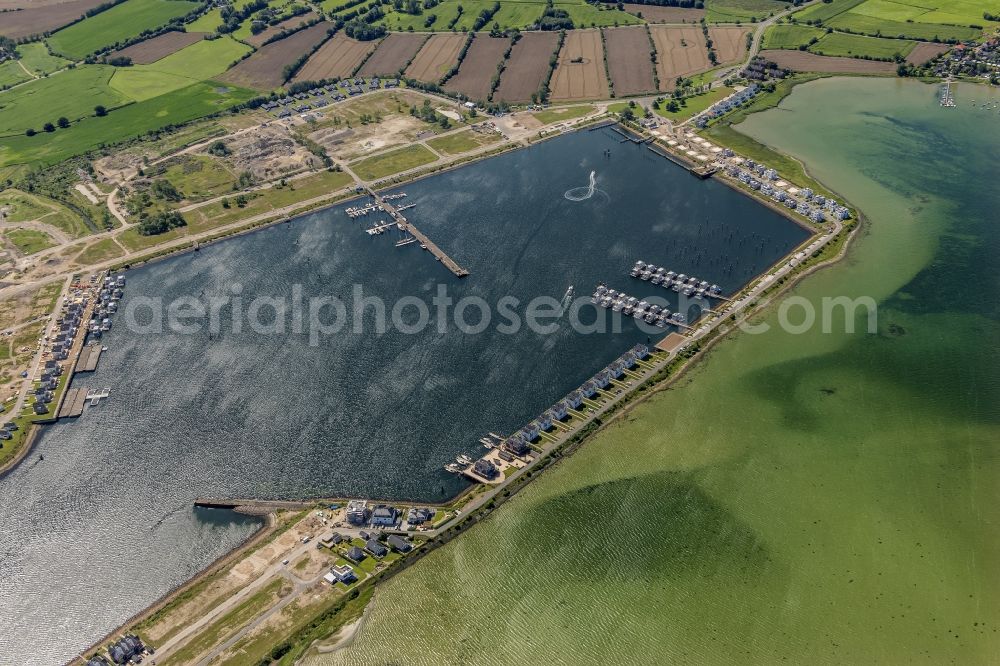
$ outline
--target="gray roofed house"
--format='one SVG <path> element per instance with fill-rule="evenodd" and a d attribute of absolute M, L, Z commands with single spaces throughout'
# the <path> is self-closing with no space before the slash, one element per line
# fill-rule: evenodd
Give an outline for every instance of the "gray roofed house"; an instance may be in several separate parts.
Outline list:
<path fill-rule="evenodd" d="M 366 554 L 361 549 L 356 546 L 353 546 L 347 550 L 347 557 L 352 560 L 356 562 L 360 562 L 366 558 Z"/>
<path fill-rule="evenodd" d="M 366 542 L 365 549 L 370 553 L 376 557 L 384 557 L 388 552 L 387 548 L 377 541 L 371 539 Z"/>
<path fill-rule="evenodd" d="M 388 546 L 393 550 L 402 553 L 406 553 L 412 550 L 412 545 L 407 541 L 397 535 L 388 535 L 387 542 Z"/>

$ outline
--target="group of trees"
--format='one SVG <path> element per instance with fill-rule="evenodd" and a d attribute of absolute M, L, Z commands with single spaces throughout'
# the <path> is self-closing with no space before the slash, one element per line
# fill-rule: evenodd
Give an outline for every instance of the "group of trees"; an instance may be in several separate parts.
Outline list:
<path fill-rule="evenodd" d="M 46 122 L 42 127 L 43 131 L 49 133 L 54 132 L 57 127 L 64 129 L 70 127 L 70 122 L 68 118 L 64 117 L 59 117 L 55 124 L 51 122 Z M 28 128 L 25 132 L 26 136 L 35 136 L 38 132 L 33 128 Z"/>
<path fill-rule="evenodd" d="M 410 115 L 426 122 L 439 124 L 442 128 L 447 129 L 450 127 L 450 120 L 445 116 L 436 112 L 433 108 L 430 101 L 425 99 L 421 108 L 414 105 L 410 107 Z"/>
<path fill-rule="evenodd" d="M 344 29 L 345 34 L 350 37 L 359 41 L 371 41 L 379 39 L 385 35 L 387 31 L 384 25 L 373 25 L 362 18 L 360 19 L 355 19 L 345 24 Z M 378 8 L 373 8 L 373 11 Z"/>
<path fill-rule="evenodd" d="M 473 24 L 473 31 L 479 31 L 492 19 L 495 14 L 499 12 L 501 6 L 499 2 L 495 2 L 491 7 L 483 9 L 476 18 Z"/>
<path fill-rule="evenodd" d="M 186 222 L 182 216 L 176 211 L 162 211 L 148 216 L 138 222 L 137 229 L 140 235 L 148 236 L 161 234 L 178 227 L 186 226 Z"/>
<path fill-rule="evenodd" d="M 556 9 L 550 1 L 539 20 L 537 26 L 539 30 L 546 31 L 571 30 L 574 28 L 574 24 L 567 11 L 562 9 Z"/>
<path fill-rule="evenodd" d="M 227 5 L 222 8 L 221 13 L 223 24 L 217 28 L 217 33 L 226 34 L 233 32 L 239 28 L 243 21 L 256 12 L 266 9 L 268 5 L 266 0 L 251 0 L 251 2 L 237 10 L 231 5 Z"/>

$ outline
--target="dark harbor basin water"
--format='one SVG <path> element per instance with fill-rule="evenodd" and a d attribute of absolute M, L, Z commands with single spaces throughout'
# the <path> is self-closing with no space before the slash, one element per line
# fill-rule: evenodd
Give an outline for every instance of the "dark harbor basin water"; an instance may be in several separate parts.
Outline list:
<path fill-rule="evenodd" d="M 476 336 L 432 325 L 418 333 L 374 332 L 370 307 L 360 334 L 350 326 L 312 346 L 306 333 L 267 334 L 223 325 L 220 332 L 141 334 L 124 325 L 131 308 L 149 321 L 144 299 L 209 298 L 239 293 L 246 308 L 254 297 L 330 296 L 350 299 L 355 284 L 391 305 L 403 295 L 429 301 L 442 284 L 454 300 L 478 295 L 492 307 L 505 295 L 525 303 L 541 295 L 561 301 L 569 285 L 586 298 L 599 280 L 640 297 L 675 294 L 628 277 L 627 270 L 639 258 L 720 284 L 727 293 L 737 289 L 807 238 L 806 230 L 718 182 L 698 180 L 663 158 L 604 129 L 570 135 L 407 185 L 408 217 L 472 274 L 460 281 L 415 244 L 396 248 L 396 232 L 372 238 L 362 230 L 376 219 L 349 220 L 341 206 L 130 271 L 125 298 L 97 372 L 77 377 L 76 385 L 112 388 L 111 398 L 79 418 L 47 428 L 25 464 L 0 481 L 0 627 L 0 663 L 28 663 L 39 640 L 48 646 L 45 662 L 65 660 L 252 533 L 256 521 L 191 508 L 197 496 L 276 498 L 343 495 L 440 501 L 454 495 L 465 483 L 441 470 L 457 453 L 483 451 L 476 441 L 489 431 L 510 432 L 530 420 L 637 342 L 657 339 L 626 318 L 620 332 L 581 334 L 560 317 L 549 335 L 527 329 L 506 335 L 494 325 Z M 565 191 L 586 186 L 594 170 L 597 190 L 588 200 L 569 201 Z M 220 320 L 232 319 L 227 305 Z"/>

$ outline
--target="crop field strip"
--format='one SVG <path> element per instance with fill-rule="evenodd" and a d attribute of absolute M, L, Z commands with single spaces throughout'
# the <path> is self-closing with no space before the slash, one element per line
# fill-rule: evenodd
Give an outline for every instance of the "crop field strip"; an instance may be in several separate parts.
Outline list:
<path fill-rule="evenodd" d="M 243 40 L 256 47 L 259 47 L 269 40 L 285 30 L 292 30 L 318 17 L 312 10 L 303 14 L 289 18 L 265 29 L 255 35 L 252 34 Z"/>
<path fill-rule="evenodd" d="M 467 38 L 465 34 L 445 34 L 433 34 L 418 52 L 413 61 L 406 70 L 405 75 L 418 80 L 437 83 L 457 62 L 459 54 Z"/>
<path fill-rule="evenodd" d="M 875 74 L 895 75 L 896 63 L 841 57 L 825 56 L 797 50 L 766 50 L 759 53 L 762 57 L 776 63 L 781 67 L 794 71 L 806 71 L 826 73 Z"/>
<path fill-rule="evenodd" d="M 906 62 L 915 65 L 922 65 L 946 51 L 950 48 L 948 44 L 940 44 L 921 42 L 914 47 L 906 57 Z"/>
<path fill-rule="evenodd" d="M 704 37 L 700 27 L 686 27 L 651 25 L 649 27 L 657 52 L 657 72 L 661 91 L 674 90 L 677 76 L 686 77 L 697 72 L 705 71 L 711 68 Z"/>
<path fill-rule="evenodd" d="M 359 75 L 366 77 L 378 75 L 395 75 L 411 61 L 428 39 L 428 35 L 422 34 L 400 33 L 390 33 L 378 46 L 359 71 Z"/>
<path fill-rule="evenodd" d="M 553 32 L 530 32 L 523 34 L 521 38 L 514 46 L 494 96 L 495 100 L 506 102 L 526 102 L 531 100 L 531 95 L 539 90 L 549 70 L 551 58 L 558 44 L 558 35 Z"/>
<path fill-rule="evenodd" d="M 789 8 L 789 3 L 778 0 L 705 0 L 706 21 L 712 23 L 731 23 L 737 21 L 748 22 L 753 18 L 760 20 L 769 15 Z"/>
<path fill-rule="evenodd" d="M 650 56 L 649 38 L 644 27 L 604 28 L 606 55 L 612 86 L 616 96 L 633 95 L 648 92 L 656 92 L 653 76 L 653 66 Z M 649 26 L 652 28 L 661 26 Z"/>
<path fill-rule="evenodd" d="M 485 101 L 489 96 L 492 79 L 510 43 L 509 38 L 496 38 L 480 33 L 474 38 L 458 72 L 444 86 L 446 91 L 464 94 L 472 100 Z"/>
<path fill-rule="evenodd" d="M 551 92 L 550 99 L 560 101 L 602 99 L 608 97 L 608 84 L 605 72 L 603 46 L 599 30 L 574 30 L 567 33 L 559 56 L 559 60 L 550 84 Z"/>
<path fill-rule="evenodd" d="M 190 45 L 203 39 L 208 33 L 171 31 L 136 44 L 115 52 L 114 56 L 125 56 L 130 58 L 134 64 L 150 64 L 181 50 Z"/>
<path fill-rule="evenodd" d="M 345 78 L 350 76 L 373 50 L 379 45 L 379 41 L 370 41 L 364 42 L 353 39 L 341 32 L 336 34 L 314 53 L 295 77 L 294 81 L 315 81 L 334 78 Z"/>
<path fill-rule="evenodd" d="M 750 32 L 749 28 L 737 27 L 709 27 L 709 36 L 712 41 L 720 64 L 741 61 L 747 53 L 747 36 Z"/>
<path fill-rule="evenodd" d="M 293 63 L 301 56 L 311 51 L 313 47 L 327 39 L 327 30 L 334 26 L 328 22 L 321 22 L 315 25 L 276 42 L 264 46 L 221 76 L 219 80 L 250 88 L 261 90 L 269 90 L 280 86 L 284 81 L 284 68 Z"/>
<path fill-rule="evenodd" d="M 30 7 L 0 14 L 0 35 L 16 39 L 32 36 L 55 30 L 85 15 L 87 11 L 103 4 L 107 0 L 73 0 L 69 2 L 54 4 L 32 3 Z"/>
<path fill-rule="evenodd" d="M 136 37 L 144 31 L 157 28 L 174 18 L 182 17 L 198 7 L 198 3 L 187 0 L 127 0 L 122 3 L 56 32 L 47 40 L 53 52 L 74 59 L 80 59 L 93 52 L 112 44 Z"/>
<path fill-rule="evenodd" d="M 826 27 L 876 36 L 902 37 L 929 41 L 935 39 L 972 39 L 979 35 L 979 30 L 969 27 L 971 24 L 996 27 L 1000 24 L 984 21 L 983 11 L 1000 15 L 1000 3 L 996 0 L 986 0 L 982 2 L 967 0 L 834 0 L 829 3 L 819 4 L 803 9 L 794 15 L 799 22 L 819 21 Z"/>
<path fill-rule="evenodd" d="M 918 43 L 911 40 L 882 38 L 834 32 L 823 36 L 818 41 L 807 49 L 816 54 L 835 56 L 858 57 L 866 56 L 879 59 L 892 58 L 897 54 L 906 57 Z"/>
<path fill-rule="evenodd" d="M 706 14 L 705 9 L 700 9 L 625 3 L 624 10 L 629 13 L 638 16 L 650 23 L 667 23 L 671 24 L 690 23 L 698 23 Z"/>

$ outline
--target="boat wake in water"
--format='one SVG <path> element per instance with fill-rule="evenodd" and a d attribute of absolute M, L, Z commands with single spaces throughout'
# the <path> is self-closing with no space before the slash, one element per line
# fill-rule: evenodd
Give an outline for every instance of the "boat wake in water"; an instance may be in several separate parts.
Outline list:
<path fill-rule="evenodd" d="M 589 187 L 572 188 L 564 193 L 564 197 L 568 200 L 576 202 L 583 201 L 592 198 L 595 193 L 603 196 L 606 200 L 610 197 L 603 191 L 596 188 L 596 172 L 591 170 L 589 178 Z"/>

